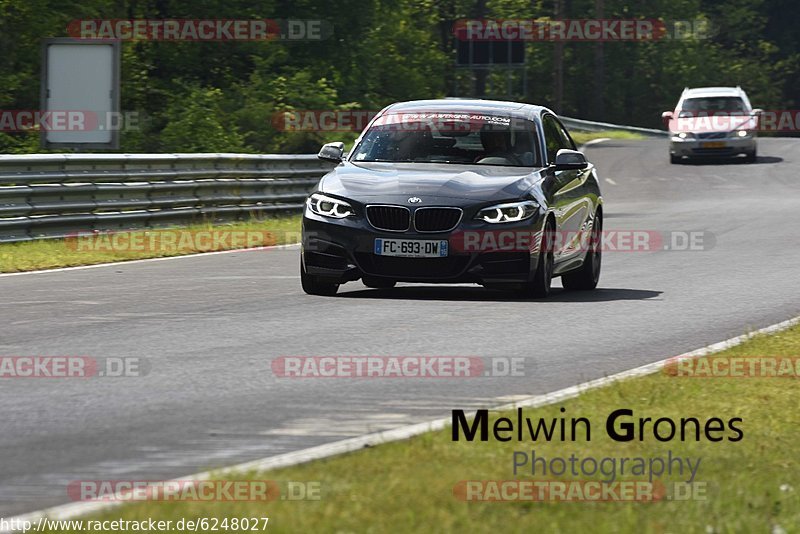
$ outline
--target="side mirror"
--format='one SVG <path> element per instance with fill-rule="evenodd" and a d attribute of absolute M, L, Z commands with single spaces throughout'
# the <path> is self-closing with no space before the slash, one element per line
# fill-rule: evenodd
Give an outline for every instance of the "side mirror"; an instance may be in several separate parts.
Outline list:
<path fill-rule="evenodd" d="M 344 142 L 334 142 L 323 145 L 317 157 L 322 160 L 338 163 L 342 161 L 344 150 Z"/>
<path fill-rule="evenodd" d="M 665 127 L 668 127 L 670 123 L 674 118 L 674 116 L 673 112 L 669 111 L 664 111 L 661 116 L 663 124 L 664 122 Z"/>
<path fill-rule="evenodd" d="M 560 149 L 557 153 L 555 163 L 555 171 L 574 170 L 578 170 L 588 168 L 588 163 L 584 154 L 578 151 L 566 149 Z"/>
<path fill-rule="evenodd" d="M 758 131 L 762 128 L 761 122 L 766 119 L 763 116 L 765 112 L 760 108 L 755 108 L 751 110 L 749 125 L 751 128 Z"/>

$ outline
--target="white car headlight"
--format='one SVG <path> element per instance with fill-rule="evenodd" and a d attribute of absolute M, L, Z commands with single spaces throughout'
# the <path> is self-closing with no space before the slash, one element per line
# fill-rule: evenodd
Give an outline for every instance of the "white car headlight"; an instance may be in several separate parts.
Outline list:
<path fill-rule="evenodd" d="M 518 222 L 532 217 L 537 212 L 539 205 L 533 201 L 522 201 L 513 203 L 501 204 L 481 209 L 476 218 L 488 223 L 501 223 Z"/>
<path fill-rule="evenodd" d="M 306 203 L 310 211 L 318 215 L 340 219 L 355 215 L 351 205 L 344 201 L 337 199 L 318 193 L 314 193 L 308 198 Z"/>
<path fill-rule="evenodd" d="M 738 137 L 746 137 L 751 134 L 750 133 L 748 130 L 738 130 L 737 133 Z"/>

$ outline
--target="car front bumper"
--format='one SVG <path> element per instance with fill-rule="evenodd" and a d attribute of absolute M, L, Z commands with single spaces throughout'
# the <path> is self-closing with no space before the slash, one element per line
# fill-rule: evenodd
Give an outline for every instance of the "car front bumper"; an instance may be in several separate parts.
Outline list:
<path fill-rule="evenodd" d="M 753 154 L 756 150 L 757 144 L 755 136 L 751 135 L 745 137 L 728 137 L 720 139 L 704 139 L 690 138 L 682 139 L 675 136 L 671 137 L 670 146 L 670 153 L 675 156 L 680 157 L 731 157 L 743 154 Z"/>
<path fill-rule="evenodd" d="M 403 282 L 442 283 L 516 284 L 528 282 L 534 274 L 538 261 L 538 246 L 531 245 L 541 234 L 544 218 L 538 213 L 533 219 L 517 223 L 503 224 L 501 228 L 493 228 L 479 221 L 462 221 L 457 228 L 447 233 L 387 232 L 374 229 L 365 219 L 330 219 L 311 213 L 306 209 L 302 224 L 302 261 L 308 274 L 324 278 L 335 283 L 354 281 L 365 276 Z M 440 258 L 409 258 L 379 255 L 374 252 L 375 238 L 434 240 L 448 240 L 448 256 Z M 517 242 L 511 247 L 483 247 L 481 239 L 490 233 L 495 237 L 500 232 L 528 237 L 528 241 Z M 464 236 L 472 232 L 472 240 Z M 477 246 L 464 246 L 466 242 Z"/>

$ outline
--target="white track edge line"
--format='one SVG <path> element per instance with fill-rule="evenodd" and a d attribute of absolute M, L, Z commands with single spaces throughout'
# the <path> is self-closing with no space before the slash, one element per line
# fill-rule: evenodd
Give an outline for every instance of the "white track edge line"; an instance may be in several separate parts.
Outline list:
<path fill-rule="evenodd" d="M 591 140 L 590 140 L 585 143 L 578 148 L 579 151 L 581 151 L 585 148 L 601 143 L 611 140 L 611 138 L 599 138 Z"/>
<path fill-rule="evenodd" d="M 233 475 L 260 472 L 297 465 L 331 457 L 390 442 L 404 440 L 427 432 L 440 430 L 448 426 L 452 419 L 443 418 L 370 434 L 239 464 L 234 466 L 173 479 L 172 481 L 205 480 L 227 474 Z M 677 358 L 695 358 L 723 351 L 738 345 L 756 336 L 776 333 L 800 324 L 800 316 L 778 323 L 689 352 L 549 393 L 530 397 L 516 402 L 495 407 L 492 411 L 507 410 L 519 407 L 538 408 L 576 397 L 590 390 L 606 386 L 618 381 L 653 374 Z M 110 501 L 90 501 L 65 504 L 16 516 L 6 519 L 7 523 L 28 521 L 35 524 L 42 517 L 57 520 L 71 519 L 92 513 L 104 511 L 127 502 L 123 500 Z M 474 411 L 464 415 L 471 418 L 475 415 Z M 12 530 L 2 530 L 0 533 L 15 532 Z"/>

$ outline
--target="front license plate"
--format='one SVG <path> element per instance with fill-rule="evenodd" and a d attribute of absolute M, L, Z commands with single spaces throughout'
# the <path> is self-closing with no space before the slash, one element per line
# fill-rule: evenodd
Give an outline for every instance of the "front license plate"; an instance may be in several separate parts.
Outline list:
<path fill-rule="evenodd" d="M 401 257 L 420 258 L 439 258 L 448 256 L 448 240 L 422 240 L 400 239 L 393 239 L 375 238 L 374 251 L 376 255 Z"/>
<path fill-rule="evenodd" d="M 726 145 L 725 142 L 705 142 L 701 143 L 701 148 L 725 148 Z"/>

